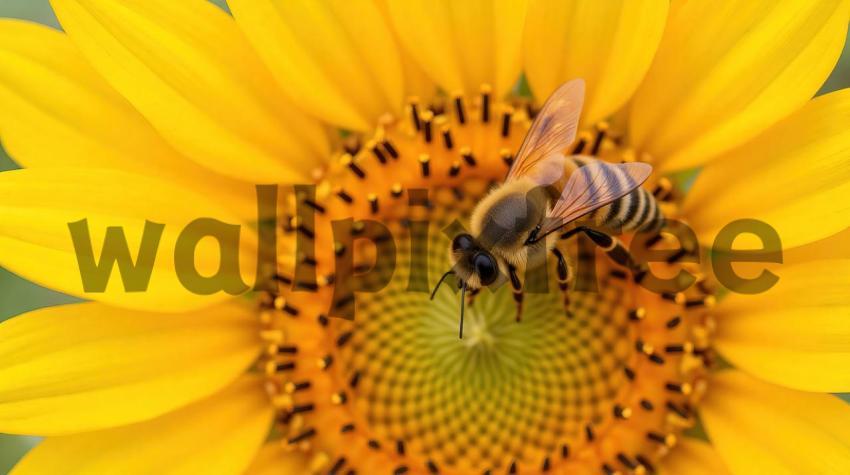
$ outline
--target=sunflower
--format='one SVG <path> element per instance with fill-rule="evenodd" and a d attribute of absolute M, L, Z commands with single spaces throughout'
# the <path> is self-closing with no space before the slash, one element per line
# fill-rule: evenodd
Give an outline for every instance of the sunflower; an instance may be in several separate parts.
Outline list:
<path fill-rule="evenodd" d="M 607 473 L 847 473 L 850 469 L 850 407 L 829 393 L 850 391 L 849 292 L 850 90 L 813 97 L 836 64 L 848 28 L 847 0 L 612 0 L 324 1 L 228 0 L 230 14 L 202 0 L 51 0 L 64 32 L 10 19 L 0 22 L 0 131 L 5 148 L 25 168 L 0 174 L 0 265 L 34 282 L 90 301 L 20 315 L 0 325 L 0 432 L 45 436 L 13 473 Z M 656 170 L 647 184 L 669 219 L 687 222 L 697 238 L 651 270 L 668 277 L 685 268 L 697 279 L 679 293 L 653 293 L 601 254 L 595 261 L 596 290 L 571 288 L 567 318 L 559 292 L 529 295 L 522 323 L 516 323 L 509 289 L 480 293 L 468 309 L 465 339 L 457 339 L 458 298 L 443 290 L 432 303 L 427 292 L 447 266 L 449 235 L 508 168 L 538 106 L 559 84 L 580 77 L 587 85 L 581 132 L 571 152 L 611 161 L 646 161 Z M 266 269 L 276 286 L 252 292 L 192 292 L 183 284 L 174 250 L 185 227 L 201 216 L 244 225 L 238 244 L 242 274 L 251 276 L 263 226 L 256 218 L 255 184 L 313 184 L 296 192 L 280 187 L 276 268 Z M 775 228 L 785 250 L 774 287 L 755 296 L 724 288 L 711 270 L 718 232 L 738 219 L 758 219 Z M 96 257 L 109 237 L 124 236 L 129 263 L 114 272 L 130 275 L 155 222 L 160 225 L 149 283 L 129 290 L 115 274 L 98 292 L 84 286 L 68 224 L 84 221 Z M 369 239 L 339 240 L 331 228 L 350 217 L 355 236 L 369 219 L 390 229 L 396 258 L 391 278 L 345 302 L 333 299 L 339 256 L 350 256 L 356 269 L 369 276 L 379 265 Z M 201 274 L 216 272 L 223 247 L 201 240 L 194 252 Z M 424 255 L 411 251 L 420 223 L 429 223 Z M 564 252 L 584 263 L 592 251 L 564 241 Z M 674 245 L 668 233 L 644 243 L 657 251 Z M 355 319 L 333 318 L 334 307 L 356 305 Z M 762 271 L 741 265 L 735 269 L 748 278 Z"/>

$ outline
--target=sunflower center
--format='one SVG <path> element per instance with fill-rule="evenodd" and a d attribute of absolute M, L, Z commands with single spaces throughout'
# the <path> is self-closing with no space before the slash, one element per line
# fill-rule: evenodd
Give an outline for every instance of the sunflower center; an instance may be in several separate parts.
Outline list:
<path fill-rule="evenodd" d="M 285 235 L 315 242 L 316 256 L 300 255 L 280 272 L 281 290 L 262 299 L 268 390 L 280 414 L 276 436 L 285 447 L 311 453 L 313 471 L 324 473 L 420 473 L 478 473 L 488 470 L 542 470 L 645 471 L 674 445 L 678 433 L 694 424 L 693 409 L 703 391 L 710 344 L 709 288 L 703 281 L 682 293 L 658 295 L 637 285 L 640 278 L 572 242 L 563 242 L 563 252 L 595 272 L 595 289 L 570 289 L 566 299 L 558 288 L 554 259 L 548 263 L 548 292 L 527 293 L 521 322 L 515 322 L 516 312 L 509 285 L 481 291 L 466 304 L 464 339 L 458 339 L 457 329 L 461 298 L 454 285 L 445 285 L 431 301 L 427 292 L 450 266 L 448 251 L 453 234 L 468 224 L 469 215 L 491 185 L 502 179 L 529 125 L 530 108 L 526 104 L 493 102 L 486 87 L 477 99 L 454 98 L 426 107 L 411 101 L 405 120 L 386 119 L 371 138 L 349 137 L 337 161 L 317 183 L 318 197 L 293 196 L 293 201 L 307 201 L 316 213 L 315 223 L 292 222 Z M 356 268 L 391 272 L 392 277 L 380 291 L 358 293 L 355 302 L 333 299 L 335 260 L 350 252 Z M 391 232 L 396 260 L 375 259 L 373 242 L 337 242 L 329 223 L 348 218 L 379 221 Z M 575 149 L 605 159 L 634 159 L 604 124 L 581 134 Z M 318 290 L 302 283 L 300 292 L 292 267 L 296 265 L 313 267 L 318 275 Z M 355 305 L 353 321 L 327 316 L 336 305 Z M 660 194 L 667 194 L 667 187 L 653 182 Z M 664 246 L 661 238 L 652 240 L 651 245 Z M 675 213 L 675 202 L 664 206 Z"/>
<path fill-rule="evenodd" d="M 462 466 L 469 469 L 502 466 L 512 460 L 555 452 L 562 441 L 580 436 L 586 421 L 601 422 L 624 378 L 622 371 L 628 351 L 626 313 L 615 311 L 623 305 L 623 286 L 609 286 L 604 293 L 579 295 L 572 304 L 573 318 L 565 318 L 562 300 L 555 292 L 529 296 L 521 324 L 515 321 L 515 310 L 510 288 L 505 286 L 493 292 L 485 290 L 467 307 L 465 339 L 458 340 L 459 294 L 445 289 L 431 302 L 425 293 L 409 292 L 404 274 L 399 276 L 384 292 L 362 297 L 350 344 L 339 350 L 345 378 L 359 378 L 355 401 L 370 429 L 390 440 L 402 440 L 414 450 L 447 466 Z M 448 266 L 446 237 L 436 235 L 430 240 L 429 275 L 437 275 Z M 455 209 L 465 215 L 479 197 L 471 196 Z M 404 248 L 397 263 L 399 270 L 409 268 L 409 252 Z M 447 223 L 437 218 L 436 227 Z"/>

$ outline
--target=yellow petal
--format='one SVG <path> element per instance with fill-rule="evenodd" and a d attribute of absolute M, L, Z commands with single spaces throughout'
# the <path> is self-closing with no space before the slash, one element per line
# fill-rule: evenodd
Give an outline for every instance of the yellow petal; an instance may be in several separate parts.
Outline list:
<path fill-rule="evenodd" d="M 48 438 L 30 452 L 12 472 L 16 475 L 57 473 L 70 474 L 118 473 L 123 474 L 234 474 L 243 472 L 248 466 L 267 435 L 272 417 L 272 407 L 259 382 L 253 378 L 245 378 L 220 393 L 180 410 L 150 421 L 124 427 L 83 434 Z"/>
<path fill-rule="evenodd" d="M 183 314 L 165 314 L 126 310 L 95 303 L 83 303 L 42 309 L 10 319 L 0 325 L 0 432 L 39 435 L 52 435 L 84 432 L 123 425 L 153 418 L 210 395 L 234 381 L 256 357 L 260 346 L 251 309 L 234 303 L 218 305 L 198 312 Z"/>
<path fill-rule="evenodd" d="M 0 100 L 0 137 L 6 150 L 21 165 L 28 168 L 41 167 L 72 166 L 121 169 L 167 179 L 207 194 L 213 194 L 245 215 L 256 210 L 253 185 L 226 178 L 180 155 L 164 141 L 142 116 L 89 66 L 64 34 L 54 29 L 23 21 L 4 19 L 0 21 Z"/>
<path fill-rule="evenodd" d="M 716 344 L 721 353 L 736 366 L 773 383 L 803 390 L 830 392 L 850 392 L 850 326 L 850 295 L 847 291 L 847 284 L 850 280 L 850 259 L 838 260 L 822 260 L 790 266 L 781 266 L 775 271 L 779 277 L 777 284 L 766 292 L 756 295 L 731 294 L 719 304 L 716 310 L 718 321 Z"/>
<path fill-rule="evenodd" d="M 286 450 L 282 444 L 273 442 L 265 445 L 261 450 L 249 468 L 246 472 L 247 475 L 285 475 L 306 474 L 311 473 L 309 467 L 309 460 L 306 454 L 300 451 Z"/>
<path fill-rule="evenodd" d="M 735 270 L 742 276 L 753 277 L 766 268 L 774 272 L 780 271 L 787 266 L 821 260 L 831 260 L 850 259 L 850 227 L 842 231 L 825 238 L 801 245 L 783 249 L 782 254 L 783 259 L 782 263 L 748 263 L 742 262 L 734 264 Z"/>
<path fill-rule="evenodd" d="M 844 43 L 848 20 L 848 2 L 844 0 L 754 0 L 743 2 L 732 0 L 691 0 L 678 2 L 671 12 L 670 19 L 653 64 L 633 100 L 630 121 L 630 137 L 635 147 L 653 155 L 663 171 L 696 166 L 706 162 L 714 155 L 740 145 L 801 106 L 814 95 L 836 64 Z"/>
<path fill-rule="evenodd" d="M 720 456 L 710 444 L 691 438 L 683 438 L 676 445 L 670 453 L 661 460 L 659 471 L 662 475 L 722 475 L 730 473 L 724 464 Z"/>
<path fill-rule="evenodd" d="M 846 204 L 850 196 L 850 169 L 847 165 L 847 157 L 850 152 L 850 130 L 847 126 L 847 118 L 850 113 L 850 90 L 842 90 L 816 98 L 804 107 L 744 146 L 725 154 L 702 171 L 687 198 L 684 211 L 700 238 L 710 244 L 719 230 L 733 220 L 751 218 L 764 221 L 777 230 L 784 248 L 790 248 L 830 236 L 850 227 L 850 211 Z"/>
<path fill-rule="evenodd" d="M 200 218 L 213 218 L 236 226 L 241 221 L 204 197 L 152 178 L 114 170 L 43 168 L 0 172 L 0 265 L 17 274 L 41 285 L 73 295 L 125 307 L 158 311 L 181 311 L 205 306 L 233 297 L 222 291 L 205 296 L 188 290 L 178 277 L 175 256 L 176 242 L 188 224 Z M 109 227 L 122 227 L 130 257 L 137 264 L 147 220 L 164 225 L 157 247 L 152 225 L 148 225 L 150 253 L 155 255 L 147 290 L 126 292 L 124 282 L 132 282 L 128 275 L 125 281 L 115 264 L 105 289 L 85 290 L 80 264 L 86 258 L 77 256 L 69 225 L 87 219 L 90 241 L 82 237 L 83 249 L 91 248 L 95 262 L 99 262 Z M 239 249 L 227 246 L 221 251 L 217 239 L 205 238 L 198 244 L 193 261 L 202 277 L 214 275 L 219 267 L 220 256 L 238 252 L 243 282 L 251 286 L 255 263 L 256 236 L 248 226 L 241 226 Z M 92 274 L 86 273 L 87 282 L 93 282 Z M 189 261 L 192 256 L 181 256 L 181 260 Z M 237 276 L 225 273 L 233 282 Z"/>
<path fill-rule="evenodd" d="M 649 67 L 664 30 L 669 4 L 669 0 L 612 0 L 608 1 L 588 0 L 530 0 L 524 36 L 523 60 L 528 81 L 537 100 L 541 102 L 565 81 L 576 78 L 584 78 L 586 86 L 586 96 L 582 120 L 592 123 L 604 118 L 618 109 L 626 102 L 637 87 Z"/>
<path fill-rule="evenodd" d="M 850 474 L 850 406 L 833 395 L 800 392 L 781 388 L 760 382 L 742 372 L 732 370 L 717 374 L 712 380 L 706 399 L 700 406 L 701 416 L 715 448 L 733 473 L 748 474 L 796 475 L 801 474 Z"/>
<path fill-rule="evenodd" d="M 850 227 L 838 233 L 823 239 L 807 244 L 789 249 L 784 251 L 784 262 L 789 263 L 799 263 L 827 259 L 850 259 Z"/>
<path fill-rule="evenodd" d="M 326 2 L 274 0 L 228 0 L 228 4 L 237 22 L 282 86 L 303 109 L 324 119 L 346 128 L 364 130 L 374 127 L 376 120 L 381 114 L 400 111 L 403 98 L 403 76 L 399 53 L 391 30 L 373 0 L 334 0 Z"/>
<path fill-rule="evenodd" d="M 404 92 L 406 98 L 413 97 L 419 98 L 423 103 L 427 104 L 431 102 L 438 92 L 437 87 L 435 83 L 408 52 L 403 48 L 401 39 L 394 28 L 390 28 L 392 34 L 399 51 L 400 59 L 404 77 Z M 389 9 L 388 0 L 376 0 L 376 5 L 379 9 L 386 25 L 392 25 Z"/>
<path fill-rule="evenodd" d="M 401 55 L 402 68 L 404 73 L 406 98 L 415 97 L 422 101 L 423 104 L 429 104 L 438 93 L 438 89 L 435 83 L 422 69 L 418 63 L 408 54 L 403 52 Z"/>
<path fill-rule="evenodd" d="M 477 94 L 481 85 L 485 83 L 492 85 L 497 96 L 505 95 L 519 78 L 521 63 L 521 42 L 527 4 L 527 0 L 475 0 L 459 2 L 448 0 L 431 1 L 427 0 L 388 0 L 389 10 L 395 29 L 405 48 L 428 74 L 445 90 L 450 93 L 461 92 Z"/>
<path fill-rule="evenodd" d="M 124 2 L 105 0 L 53 0 L 52 4 L 61 24 L 72 40 L 100 74 L 152 123 L 163 137 L 188 157 L 219 172 L 256 183 L 284 182 L 307 178 L 327 150 L 322 129 L 317 123 L 300 112 L 283 95 L 269 73 L 256 57 L 232 19 L 217 7 L 203 0 L 136 0 Z"/>

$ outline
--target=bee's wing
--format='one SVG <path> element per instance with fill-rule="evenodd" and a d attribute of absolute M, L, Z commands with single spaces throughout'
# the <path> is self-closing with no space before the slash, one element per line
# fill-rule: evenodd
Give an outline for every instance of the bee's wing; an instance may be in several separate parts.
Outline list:
<path fill-rule="evenodd" d="M 564 175 L 567 165 L 567 157 L 562 154 L 556 154 L 542 160 L 531 170 L 524 176 L 529 178 L 535 183 L 540 186 L 546 186 L 553 185 L 560 182 L 564 179 Z"/>
<path fill-rule="evenodd" d="M 641 185 L 651 174 L 652 168 L 649 164 L 641 163 L 627 163 L 613 164 L 604 162 L 600 160 L 595 160 L 585 165 L 580 167 L 573 171 L 563 189 L 560 197 L 553 206 L 538 234 L 544 236 L 581 217 L 626 195 Z"/>
<path fill-rule="evenodd" d="M 528 174 L 537 164 L 555 154 L 563 154 L 564 150 L 573 142 L 575 138 L 584 98 L 585 85 L 583 79 L 574 79 L 562 85 L 551 95 L 534 121 L 517 154 L 505 181 L 510 181 Z"/>

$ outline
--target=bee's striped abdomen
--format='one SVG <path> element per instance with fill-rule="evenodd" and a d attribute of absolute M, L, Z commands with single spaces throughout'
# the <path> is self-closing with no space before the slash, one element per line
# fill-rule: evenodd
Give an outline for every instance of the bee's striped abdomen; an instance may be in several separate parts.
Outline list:
<path fill-rule="evenodd" d="M 660 229 L 663 224 L 663 215 L 654 196 L 644 188 L 640 187 L 598 211 L 598 215 L 604 224 L 625 231 L 651 231 Z"/>
<path fill-rule="evenodd" d="M 657 201 L 653 195 L 642 187 L 638 187 L 631 192 L 607 205 L 596 210 L 588 217 L 596 221 L 600 225 L 624 232 L 641 231 L 657 231 L 663 226 L 664 218 Z M 589 157 L 581 157 L 575 156 L 571 157 L 576 169 L 587 164 L 596 159 Z M 618 176 L 618 185 L 624 188 L 632 186 L 628 177 L 623 174 Z"/>

